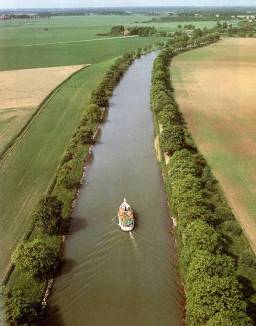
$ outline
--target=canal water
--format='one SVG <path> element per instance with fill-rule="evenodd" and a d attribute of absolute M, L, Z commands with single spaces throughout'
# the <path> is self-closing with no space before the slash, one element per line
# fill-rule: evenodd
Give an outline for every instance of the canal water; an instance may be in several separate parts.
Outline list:
<path fill-rule="evenodd" d="M 86 168 L 86 179 L 81 189 L 73 215 L 70 232 L 65 245 L 65 260 L 61 274 L 57 277 L 49 303 L 49 316 L 45 324 L 50 325 L 122 326 L 178 326 L 182 324 L 183 306 L 183 294 L 177 278 L 175 245 L 171 233 L 171 226 L 161 174 L 153 149 L 154 131 L 152 115 L 150 108 L 150 87 L 152 67 L 156 54 L 148 54 L 134 62 L 114 91 L 106 119 L 98 136 L 98 141 L 93 150 L 93 155 Z M 136 218 L 136 227 L 132 233 L 122 232 L 117 224 L 117 209 L 125 196 L 134 209 Z"/>

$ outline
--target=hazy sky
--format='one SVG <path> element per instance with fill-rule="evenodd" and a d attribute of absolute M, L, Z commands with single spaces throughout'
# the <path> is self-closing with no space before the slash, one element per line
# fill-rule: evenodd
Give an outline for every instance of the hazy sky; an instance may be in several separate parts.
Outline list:
<path fill-rule="evenodd" d="M 0 8 L 34 8 L 69 7 L 96 7 L 119 6 L 189 6 L 193 5 L 202 6 L 226 6 L 230 5 L 235 6 L 256 6 L 256 0 L 125 0 L 61 0 L 0 0 Z"/>

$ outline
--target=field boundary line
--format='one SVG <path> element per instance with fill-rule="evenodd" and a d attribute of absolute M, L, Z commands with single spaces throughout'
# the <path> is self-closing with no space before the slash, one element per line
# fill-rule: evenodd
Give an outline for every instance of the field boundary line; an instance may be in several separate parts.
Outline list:
<path fill-rule="evenodd" d="M 40 104 L 40 108 L 46 104 L 47 104 L 50 99 L 50 97 L 56 93 L 63 87 L 65 82 L 66 82 L 70 79 L 77 73 L 81 71 L 86 68 L 91 66 L 91 64 L 88 64 L 83 67 L 72 74 L 60 84 L 50 93 L 47 96 Z M 13 263 L 9 261 L 9 265 L 7 267 L 2 280 L 0 280 L 0 284 L 1 286 L 5 286 L 7 285 L 15 267 Z M 27 231 L 22 238 L 20 242 L 21 243 L 24 241 L 29 240 L 30 237 L 33 231 L 34 231 L 35 225 L 32 220 L 32 222 Z M 48 186 L 46 190 L 46 193 L 51 193 L 56 183 L 56 172 L 53 177 L 50 181 Z M 30 122 L 26 123 L 28 124 L 32 124 L 33 120 L 39 115 L 39 113 L 43 111 L 41 109 L 40 112 L 36 112 L 33 116 Z M 14 144 L 10 150 L 6 155 L 8 155 L 15 147 L 18 143 L 18 142 Z M 57 168 L 58 170 L 59 166 L 63 163 L 63 160 L 65 153 L 64 154 Z M 24 134 L 20 136 L 22 140 L 28 129 L 27 127 L 27 130 L 24 130 Z M 31 212 L 32 216 L 33 212 Z"/>
<path fill-rule="evenodd" d="M 72 44 L 89 42 L 102 41 L 108 40 L 119 39 L 133 38 L 140 37 L 137 35 L 132 35 L 130 36 L 124 36 L 110 37 L 102 38 L 90 39 L 86 39 L 70 41 L 62 41 L 45 43 L 23 44 L 25 45 L 17 46 L 18 47 L 25 47 L 42 46 L 54 45 L 63 44 Z M 10 46 L 5 46 L 8 47 Z"/>
<path fill-rule="evenodd" d="M 15 147 L 22 139 L 25 135 L 26 133 L 29 129 L 33 122 L 42 111 L 47 103 L 51 100 L 51 97 L 55 95 L 64 85 L 67 81 L 71 79 L 76 73 L 80 72 L 84 69 L 91 66 L 91 64 L 86 64 L 80 69 L 74 72 L 53 89 L 40 103 L 35 111 L 26 123 L 12 140 L 8 143 L 0 154 L 0 162 L 5 160 Z"/>

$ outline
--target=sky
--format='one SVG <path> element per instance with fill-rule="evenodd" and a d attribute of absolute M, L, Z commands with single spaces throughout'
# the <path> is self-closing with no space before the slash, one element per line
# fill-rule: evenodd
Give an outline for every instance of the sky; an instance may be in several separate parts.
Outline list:
<path fill-rule="evenodd" d="M 0 8 L 11 8 L 9 9 L 18 8 L 59 8 L 94 7 L 113 7 L 144 6 L 256 6 L 256 0 L 0 0 Z"/>

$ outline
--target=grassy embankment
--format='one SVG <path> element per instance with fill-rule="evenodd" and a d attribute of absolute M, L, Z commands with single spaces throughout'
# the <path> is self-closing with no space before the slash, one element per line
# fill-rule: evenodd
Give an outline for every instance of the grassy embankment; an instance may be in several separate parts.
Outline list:
<path fill-rule="evenodd" d="M 32 124 L 25 130 L 24 134 L 18 141 L 8 154 L 0 163 L 0 181 L 1 189 L 6 189 L 1 194 L 0 200 L 1 206 L 1 248 L 3 248 L 0 266 L 0 275 L 2 279 L 6 269 L 12 252 L 17 244 L 21 241 L 28 229 L 31 222 L 31 213 L 39 198 L 47 189 L 51 183 L 55 175 L 57 167 L 63 156 L 67 145 L 80 119 L 85 106 L 88 102 L 92 90 L 96 87 L 100 80 L 102 75 L 107 69 L 112 62 L 112 60 L 86 68 L 78 73 L 53 94 L 41 109 L 39 115 L 34 119 Z"/>
<path fill-rule="evenodd" d="M 57 171 L 56 179 L 48 191 L 47 196 L 42 199 L 37 207 L 35 212 L 34 227 L 31 234 L 23 244 L 17 249 L 12 257 L 12 261 L 15 265 L 15 268 L 8 283 L 6 299 L 9 319 L 19 324 L 26 323 L 33 323 L 37 321 L 42 312 L 42 302 L 47 283 L 53 276 L 59 260 L 61 244 L 61 234 L 65 233 L 66 224 L 69 220 L 72 209 L 72 203 L 79 188 L 85 159 L 89 153 L 89 147 L 93 143 L 95 133 L 103 115 L 104 109 L 108 104 L 108 100 L 111 95 L 113 90 L 125 71 L 133 61 L 136 56 L 140 56 L 140 51 L 136 53 L 125 54 L 122 58 L 117 59 L 107 72 L 102 81 L 92 93 L 90 101 L 91 104 L 87 106 L 67 148 L 65 155 Z"/>
<path fill-rule="evenodd" d="M 1 56 L 0 69 L 37 67 L 67 64 L 75 64 L 78 57 L 79 62 L 86 63 L 91 62 L 92 66 L 78 73 L 60 87 L 47 101 L 41 109 L 39 114 L 33 121 L 18 140 L 5 159 L 0 162 L 0 185 L 3 190 L 0 197 L 1 223 L 0 229 L 2 254 L 0 264 L 0 279 L 3 279 L 5 272 L 8 267 L 11 252 L 26 234 L 31 221 L 31 213 L 41 195 L 45 193 L 55 176 L 57 167 L 61 161 L 68 143 L 81 117 L 82 113 L 88 102 L 92 91 L 97 85 L 108 68 L 113 62 L 112 58 L 116 57 L 127 51 L 153 43 L 160 38 L 136 38 L 113 40 L 108 40 L 82 44 L 81 46 L 66 44 L 59 44 L 53 47 L 49 46 L 30 48 L 23 44 L 36 42 L 38 29 L 42 31 L 43 26 L 37 27 L 37 21 L 29 25 L 19 21 L 13 25 L 7 22 L 5 28 L 11 30 L 5 35 L 1 29 L 0 38 L 5 39 L 6 45 L 0 48 Z M 73 29 L 81 32 L 85 30 L 85 26 L 72 26 L 73 21 L 64 20 L 65 24 L 56 27 L 43 32 L 48 34 L 48 41 L 70 40 L 71 36 L 75 34 Z M 24 29 L 26 31 L 20 44 L 19 36 Z M 64 31 L 71 30 L 66 37 Z M 92 28 L 94 33 L 98 26 Z M 18 56 L 23 51 L 24 56 Z M 54 34 L 51 39 L 50 33 Z"/>
<path fill-rule="evenodd" d="M 245 238 L 230 209 L 207 163 L 197 149 L 189 134 L 183 119 L 180 115 L 174 99 L 174 94 L 170 84 L 168 66 L 171 59 L 178 51 L 174 47 L 163 50 L 155 62 L 154 68 L 152 90 L 152 104 L 157 120 L 161 126 L 155 129 L 159 132 L 161 148 L 164 154 L 162 163 L 166 188 L 174 214 L 177 219 L 177 227 L 176 232 L 178 239 L 178 247 L 180 262 L 180 269 L 185 285 L 187 301 L 186 308 L 186 316 L 188 325 L 253 325 L 246 315 L 254 318 L 255 303 L 255 279 L 253 271 L 256 261 Z"/>

